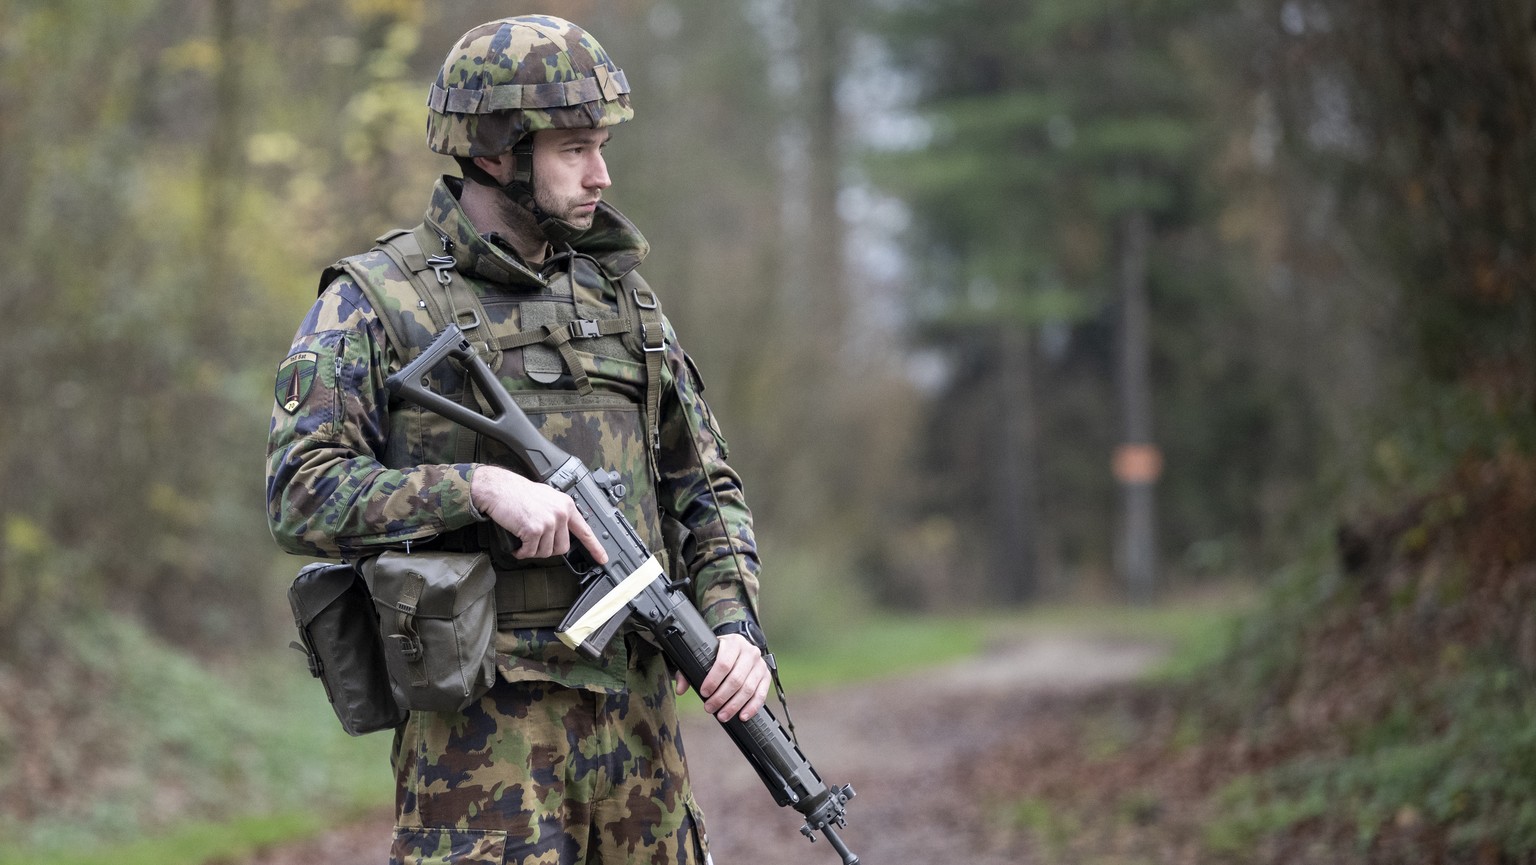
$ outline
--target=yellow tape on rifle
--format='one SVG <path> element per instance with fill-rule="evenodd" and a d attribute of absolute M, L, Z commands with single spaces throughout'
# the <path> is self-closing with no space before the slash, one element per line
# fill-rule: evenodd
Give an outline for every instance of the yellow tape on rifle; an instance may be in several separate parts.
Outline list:
<path fill-rule="evenodd" d="M 653 554 L 647 561 L 619 583 L 607 594 L 586 611 L 570 628 L 556 633 L 562 642 L 574 650 L 586 641 L 589 636 L 613 617 L 622 607 L 639 594 L 655 579 L 663 575 L 663 568 Z"/>

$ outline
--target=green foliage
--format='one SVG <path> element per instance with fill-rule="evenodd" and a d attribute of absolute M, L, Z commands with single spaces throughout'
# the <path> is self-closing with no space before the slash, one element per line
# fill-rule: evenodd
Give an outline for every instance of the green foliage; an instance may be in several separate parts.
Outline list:
<path fill-rule="evenodd" d="M 297 653 L 215 669 L 169 647 L 124 619 L 98 614 L 64 625 L 50 662 L 28 695 L 34 710 L 68 719 L 67 731 L 12 727 L 0 741 L 0 833 L 36 862 L 144 835 L 156 835 L 191 819 L 226 819 L 313 809 L 317 819 L 388 799 L 388 737 L 351 739 L 340 729 L 320 688 L 309 677 Z M 15 808 L 39 801 L 48 806 L 23 822 Z M 17 671 L 0 667 L 0 687 L 12 688 Z"/>
<path fill-rule="evenodd" d="M 1304 14 L 1282 19 L 1288 4 L 1272 0 L 1264 8 L 1286 27 L 1258 31 L 1243 50 L 1261 52 L 1266 58 L 1256 70 L 1275 98 L 1276 116 L 1289 144 L 1288 156 L 1340 194 L 1340 211 L 1329 219 L 1333 231 L 1347 233 L 1350 242 L 1334 266 L 1358 284 L 1363 270 L 1391 275 L 1397 318 L 1392 324 L 1413 367 L 1412 384 L 1427 379 L 1465 389 L 1499 409 L 1530 409 L 1536 357 L 1532 323 L 1536 310 L 1533 244 L 1536 131 L 1523 119 L 1536 110 L 1536 63 L 1519 31 L 1533 11 L 1528 0 L 1438 1 L 1416 5 L 1410 15 L 1390 0 L 1349 3 L 1323 22 Z M 1388 402 L 1389 411 L 1417 404 L 1423 395 L 1411 389 Z"/>
<path fill-rule="evenodd" d="M 66 610 L 101 606 L 108 597 L 184 643 L 233 644 L 259 637 L 267 623 L 212 604 L 253 600 L 249 563 L 269 560 L 270 541 L 260 521 L 260 488 L 237 453 L 260 453 L 267 409 L 270 361 L 292 325 L 291 313 L 276 331 L 267 290 L 282 281 L 311 282 L 312 262 L 272 253 L 285 247 L 260 230 L 255 198 L 247 195 L 242 124 L 261 125 L 267 118 L 226 84 L 237 74 L 257 80 L 271 73 L 240 35 L 204 25 L 231 8 L 198 4 L 197 15 L 170 1 L 119 4 L 109 16 L 92 4 L 21 4 L 7 25 L 7 62 L 19 61 L 8 86 L 0 150 L 29 166 L 6 172 L 8 208 L 0 218 L 0 256 L 17 263 L 0 330 L 0 362 L 13 371 L 0 386 L 6 405 L 23 407 L 5 427 L 0 469 L 10 481 L 0 499 L 0 521 L 12 527 L 0 552 L 0 582 L 8 586 L 0 606 L 9 638 Z M 62 46 L 94 60 L 90 87 L 57 88 L 36 76 L 52 74 L 38 54 Z M 44 537 L 47 554 L 34 557 L 19 540 Z M 69 574 L 68 591 L 57 591 L 56 572 Z"/>
<path fill-rule="evenodd" d="M 1426 714 L 1407 706 L 1358 733 L 1347 755 L 1298 760 L 1258 775 L 1240 776 L 1218 794 L 1224 816 L 1208 828 L 1207 843 L 1215 850 L 1236 853 L 1251 849 L 1267 837 L 1282 834 L 1310 821 L 1321 821 L 1328 829 L 1367 847 L 1387 828 L 1410 831 L 1427 826 L 1443 832 L 1451 849 L 1469 853 L 1487 844 L 1516 857 L 1536 852 L 1536 706 L 1526 674 L 1498 666 L 1476 666 L 1466 670 L 1437 695 L 1440 711 Z"/>
<path fill-rule="evenodd" d="M 1206 845 L 1230 853 L 1285 849 L 1301 838 L 1342 845 L 1374 860 L 1400 850 L 1442 846 L 1453 857 L 1497 854 L 1518 859 L 1536 850 L 1536 705 L 1527 618 L 1535 587 L 1525 528 L 1536 513 L 1530 453 L 1507 443 L 1494 454 L 1472 446 L 1433 487 L 1399 499 L 1395 510 L 1349 527 L 1341 552 L 1329 546 L 1275 587 L 1263 612 L 1243 627 L 1231 653 L 1198 682 L 1189 711 L 1201 712 L 1208 735 L 1228 736 L 1255 758 L 1213 798 L 1222 817 L 1208 826 Z"/>
<path fill-rule="evenodd" d="M 1331 541 L 1318 537 L 1311 546 L 1296 551 L 1293 563 L 1274 577 L 1266 586 L 1252 613 L 1234 621 L 1222 653 L 1189 680 L 1197 687 L 1199 712 L 1214 726 L 1223 729 L 1238 725 L 1250 725 L 1257 731 L 1264 731 L 1270 715 L 1301 667 L 1308 642 L 1330 615 L 1356 599 L 1353 589 L 1342 578 L 1332 560 L 1335 554 Z"/>
<path fill-rule="evenodd" d="M 821 642 L 825 633 L 862 628 L 874 611 L 860 584 L 851 578 L 848 563 L 822 551 L 778 544 L 769 540 L 762 551 L 771 580 L 761 598 L 763 625 L 776 651 Z"/>
<path fill-rule="evenodd" d="M 1423 380 L 1411 386 L 1412 398 L 1390 423 L 1383 424 L 1370 453 L 1371 461 L 1366 467 L 1375 487 L 1365 506 L 1387 509 L 1391 502 L 1424 494 L 1449 475 L 1460 461 L 1470 458 L 1486 458 L 1507 447 L 1522 452 L 1536 452 L 1536 405 L 1507 405 L 1492 401 L 1472 389 Z"/>

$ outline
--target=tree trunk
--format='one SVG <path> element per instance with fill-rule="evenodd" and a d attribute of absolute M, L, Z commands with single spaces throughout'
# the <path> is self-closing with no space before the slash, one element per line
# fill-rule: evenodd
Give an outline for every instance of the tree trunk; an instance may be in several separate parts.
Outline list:
<path fill-rule="evenodd" d="M 214 82 L 215 111 L 203 171 L 204 247 L 207 285 L 220 287 L 219 291 L 206 293 L 213 304 L 233 306 L 240 301 L 234 294 L 231 259 L 232 227 L 237 195 L 240 187 L 243 158 L 241 149 L 242 121 L 246 108 L 244 102 L 242 42 L 239 33 L 238 4 L 231 0 L 217 0 L 211 6 L 213 37 L 218 50 L 219 63 Z M 222 328 L 199 328 L 221 339 L 228 339 Z"/>
<path fill-rule="evenodd" d="M 796 7 L 803 79 L 803 112 L 806 149 L 806 204 L 808 217 L 804 239 L 806 268 L 810 283 L 805 312 L 818 331 L 832 337 L 832 346 L 841 344 L 846 315 L 843 261 L 844 231 L 837 207 L 840 188 L 843 139 L 836 98 L 840 67 L 844 55 L 843 12 L 838 4 L 812 0 L 797 0 Z"/>
<path fill-rule="evenodd" d="M 988 581 L 990 595 L 1000 602 L 1015 605 L 1034 600 L 1037 593 L 1038 507 L 1036 460 L 1035 407 L 1032 390 L 1032 366 L 1027 326 L 1021 322 L 1006 326 L 1001 333 L 1001 432 L 994 491 L 994 498 L 997 561 Z"/>

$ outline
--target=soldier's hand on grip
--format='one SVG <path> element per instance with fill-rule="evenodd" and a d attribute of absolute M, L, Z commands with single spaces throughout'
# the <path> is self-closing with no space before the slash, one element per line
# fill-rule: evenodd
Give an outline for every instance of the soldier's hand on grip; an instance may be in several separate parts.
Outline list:
<path fill-rule="evenodd" d="M 766 702 L 772 680 L 772 674 L 760 649 L 742 636 L 727 634 L 719 638 L 719 646 L 713 665 L 699 688 L 700 695 L 705 701 L 703 707 L 723 723 L 734 716 L 745 722 L 755 715 Z M 689 686 L 685 677 L 680 672 L 676 678 L 676 691 L 680 695 L 686 692 Z"/>
<path fill-rule="evenodd" d="M 482 465 L 476 467 L 471 483 L 471 499 L 477 510 L 516 537 L 521 543 L 515 554 L 519 558 L 541 558 L 564 555 L 570 551 L 572 536 L 582 545 L 599 565 L 607 562 L 607 553 L 569 495 L 546 484 L 536 482 L 498 466 Z"/>

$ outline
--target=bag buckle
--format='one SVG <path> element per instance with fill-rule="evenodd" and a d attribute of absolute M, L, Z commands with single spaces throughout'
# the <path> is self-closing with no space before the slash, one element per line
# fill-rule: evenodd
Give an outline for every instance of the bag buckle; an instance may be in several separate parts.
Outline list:
<path fill-rule="evenodd" d="M 323 667 L 321 661 L 311 649 L 297 641 L 292 641 L 289 646 L 300 651 L 305 655 L 309 671 L 313 678 L 321 678 L 323 674 Z"/>
<path fill-rule="evenodd" d="M 595 338 L 601 336 L 600 324 L 597 320 L 589 319 L 578 319 L 570 322 L 568 328 L 571 338 Z"/>
<path fill-rule="evenodd" d="M 414 662 L 420 659 L 422 655 L 422 646 L 419 639 L 415 635 L 395 634 L 390 637 L 395 640 L 404 659 L 409 662 Z"/>

